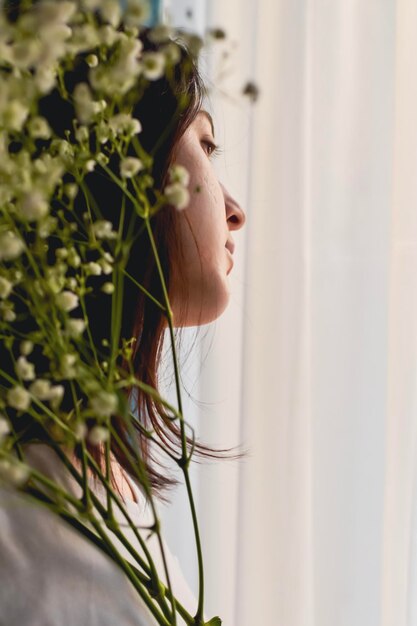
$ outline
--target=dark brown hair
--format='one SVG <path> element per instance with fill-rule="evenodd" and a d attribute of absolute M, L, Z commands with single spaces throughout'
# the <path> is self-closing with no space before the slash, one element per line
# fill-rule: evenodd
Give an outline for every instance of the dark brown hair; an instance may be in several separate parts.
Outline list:
<path fill-rule="evenodd" d="M 150 82 L 133 108 L 132 116 L 140 120 L 143 129 L 139 137 L 141 146 L 152 158 L 153 188 L 162 189 L 166 181 L 169 166 L 175 159 L 175 152 L 178 142 L 201 108 L 204 95 L 204 88 L 195 60 L 184 44 L 180 44 L 181 59 L 174 67 L 172 74 Z M 159 301 L 163 302 L 162 286 L 144 221 L 135 211 L 128 199 L 126 203 L 126 214 L 133 216 L 135 237 L 125 270 L 132 278 L 124 277 L 120 340 L 119 345 L 134 337 L 132 362 L 136 378 L 154 389 L 158 390 L 158 368 L 161 358 L 167 321 L 165 314 L 134 282 L 139 283 Z M 178 421 L 174 422 L 165 407 L 141 389 L 126 388 L 126 398 L 138 420 L 131 420 L 135 430 L 136 442 L 132 441 L 122 414 L 111 416 L 112 424 L 129 453 L 139 447 L 153 494 L 165 501 L 164 491 L 179 482 L 167 474 L 166 467 L 154 456 L 154 445 L 142 430 L 152 430 L 173 454 L 181 450 L 181 434 Z M 174 271 L 181 275 L 183 256 L 179 234 L 178 213 L 173 207 L 164 206 L 152 217 L 151 226 L 169 294 Z M 111 309 L 108 298 L 100 289 L 100 281 L 106 282 L 104 276 L 96 276 L 94 292 L 84 299 L 93 343 L 102 360 L 110 358 L 110 348 L 104 343 L 111 338 Z M 111 221 L 114 229 L 118 231 L 123 191 L 98 167 L 85 178 L 86 186 L 99 207 L 102 218 Z M 56 88 L 40 102 L 39 113 L 43 115 L 58 136 L 73 138 L 72 120 L 75 116 L 73 104 L 61 98 Z M 79 65 L 64 77 L 66 88 L 70 94 L 78 82 L 88 82 L 88 66 L 81 56 Z M 242 454 L 232 454 L 230 449 L 213 449 L 195 440 L 194 453 L 200 457 L 239 458 Z M 111 450 L 121 466 L 139 486 L 128 457 L 112 436 Z M 93 445 L 87 440 L 86 447 L 104 473 L 105 466 L 105 445 Z M 157 50 L 157 45 L 152 40 L 151 32 L 145 29 L 139 35 L 145 50 Z M 80 193 L 75 200 L 73 211 L 81 217 L 86 210 L 86 197 Z M 73 398 L 67 387 L 61 408 L 70 410 L 73 405 Z M 119 172 L 120 161 L 117 154 L 113 154 L 108 165 L 115 173 Z M 187 303 L 187 285 L 182 285 L 181 303 L 185 314 Z M 97 258 L 94 251 L 88 251 L 86 261 L 92 261 Z M 31 360 L 38 358 L 37 368 L 43 356 L 35 350 Z M 74 452 L 77 458 L 81 458 L 81 445 L 76 445 Z M 56 243 L 48 239 L 52 259 Z M 127 371 L 127 362 L 120 358 L 117 364 Z M 110 484 L 119 489 L 111 470 Z M 79 398 L 88 401 L 87 396 L 79 389 Z M 123 236 L 127 236 L 127 224 L 123 224 Z M 188 447 L 193 441 L 187 437 Z M 27 326 L 21 331 L 28 332 Z M 136 156 L 132 148 L 131 155 Z"/>

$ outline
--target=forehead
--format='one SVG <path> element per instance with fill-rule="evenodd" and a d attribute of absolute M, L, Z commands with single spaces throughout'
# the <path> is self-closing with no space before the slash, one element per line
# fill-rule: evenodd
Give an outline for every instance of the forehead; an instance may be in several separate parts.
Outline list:
<path fill-rule="evenodd" d="M 214 125 L 213 119 L 210 113 L 204 109 L 200 109 L 200 110 L 197 115 L 196 119 L 199 120 L 205 120 L 209 123 L 213 137 L 215 136 Z"/>

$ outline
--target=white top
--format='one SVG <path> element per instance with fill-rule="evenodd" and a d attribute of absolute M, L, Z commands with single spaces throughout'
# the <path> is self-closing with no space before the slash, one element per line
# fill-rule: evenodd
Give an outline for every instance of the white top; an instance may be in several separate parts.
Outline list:
<path fill-rule="evenodd" d="M 0 626 L 156 626 L 156 620 L 123 571 L 110 558 L 77 531 L 37 502 L 31 502 L 15 491 L 2 487 L 0 491 Z M 33 444 L 27 447 L 26 458 L 32 465 L 53 478 L 79 498 L 83 492 L 52 450 L 43 444 Z M 190 614 L 195 614 L 197 603 L 184 578 L 177 560 L 163 540 L 174 594 Z M 140 489 L 131 482 L 138 502 L 126 501 L 126 507 L 134 522 L 140 525 L 152 524 L 152 514 Z M 166 583 L 163 573 L 162 560 L 156 535 L 152 535 L 147 544 L 161 580 Z M 133 558 L 111 531 L 106 528 L 107 533 L 125 558 L 134 563 Z M 124 533 L 138 552 L 143 554 L 131 528 L 124 528 Z M 104 488 L 100 483 L 93 491 L 104 504 L 106 497 Z M 118 522 L 127 522 L 117 505 L 114 510 Z M 181 618 L 177 618 L 178 626 L 186 624 Z M 141 535 L 146 539 L 146 530 Z"/>

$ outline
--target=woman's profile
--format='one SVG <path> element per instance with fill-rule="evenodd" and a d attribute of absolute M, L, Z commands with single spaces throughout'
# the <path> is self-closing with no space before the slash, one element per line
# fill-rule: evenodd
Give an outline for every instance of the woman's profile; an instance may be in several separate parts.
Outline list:
<path fill-rule="evenodd" d="M 150 396 L 146 389 L 158 390 L 158 371 L 167 324 L 166 315 L 159 305 L 164 295 L 159 273 L 164 274 L 175 329 L 208 324 L 221 316 L 229 301 L 229 275 L 232 270 L 234 247 L 233 232 L 241 228 L 245 221 L 244 211 L 219 181 L 211 160 L 216 150 L 213 120 L 203 106 L 204 88 L 194 57 L 183 43 L 174 48 L 180 56 L 171 73 L 152 80 L 133 106 L 131 113 L 140 128 L 138 136 L 144 163 L 150 154 L 153 184 L 142 191 L 152 202 L 179 177 L 188 193 L 178 207 L 168 204 L 162 205 L 150 220 L 153 238 L 149 238 L 145 223 L 114 178 L 121 168 L 121 155 L 115 150 L 101 168 L 99 163 L 84 177 L 87 193 L 77 195 L 72 202 L 72 211 L 81 231 L 73 230 L 74 241 L 79 236 L 91 209 L 89 199 L 94 198 L 102 221 L 117 232 L 122 241 L 130 237 L 132 244 L 126 254 L 122 294 L 119 303 L 110 304 L 108 291 L 99 287 L 108 284 L 108 276 L 103 272 L 95 277 L 97 288 L 85 304 L 89 338 L 106 367 L 119 367 L 131 373 L 144 384 L 141 388 L 125 388 L 126 397 L 138 419 L 135 434 L 153 494 L 162 498 L 164 490 L 175 483 L 156 460 L 146 430 L 152 430 L 172 453 L 181 448 L 181 431 L 157 396 Z M 15 626 L 49 624 L 53 626 L 156 624 L 144 605 L 138 612 L 139 601 L 114 565 L 60 520 L 54 519 L 47 511 L 20 501 L 7 491 L 0 507 L 0 623 Z M 132 432 L 128 432 L 116 411 L 111 420 L 119 439 L 112 439 L 110 481 L 122 498 L 138 525 L 146 523 L 141 516 L 141 489 L 131 465 Z M 55 88 L 40 99 L 38 115 L 46 120 L 54 136 L 70 142 L 77 142 L 77 129 L 70 125 L 77 113 L 77 98 L 62 99 L 62 91 Z M 23 445 L 28 442 L 29 457 L 35 467 L 51 473 L 58 480 L 67 480 L 42 447 L 35 444 L 37 428 L 20 413 L 16 420 L 16 430 Z M 94 62 L 81 57 L 79 64 L 62 76 L 62 90 L 73 95 L 80 84 L 90 86 Z M 75 403 L 88 403 L 88 392 L 80 390 L 74 398 L 73 386 L 63 383 L 62 409 L 70 413 Z M 18 354 L 11 354 L 2 341 L 0 348 L 1 374 L 13 375 Z M 103 472 L 106 464 L 105 443 L 88 441 L 85 446 Z M 147 29 L 141 29 L 137 36 L 141 51 L 157 54 L 158 44 Z M 169 557 L 184 604 L 193 601 L 174 558 Z M 29 357 L 38 371 L 47 358 L 41 345 L 35 346 Z M 215 451 L 194 440 L 195 453 L 220 457 L 223 450 Z M 129 346 L 129 363 L 124 351 L 111 363 L 112 341 L 121 346 Z M 62 243 L 49 237 L 47 254 L 54 259 Z M 77 445 L 72 451 L 74 463 L 82 468 L 82 447 Z M 117 314 L 120 320 L 120 336 L 112 339 L 112 319 Z M 22 336 L 30 330 L 33 321 L 23 317 L 19 329 Z M 105 494 L 92 471 L 91 487 L 102 498 Z M 125 160 L 138 157 L 133 140 L 130 154 L 122 155 Z M 93 265 L 97 262 L 94 249 L 85 261 Z M 120 215 L 134 215 L 132 219 L 123 221 Z M 153 244 L 157 247 L 159 264 L 155 257 Z"/>

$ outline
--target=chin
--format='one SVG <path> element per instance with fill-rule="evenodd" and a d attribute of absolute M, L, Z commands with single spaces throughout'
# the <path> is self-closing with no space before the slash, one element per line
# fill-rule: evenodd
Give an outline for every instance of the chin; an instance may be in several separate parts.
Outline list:
<path fill-rule="evenodd" d="M 230 292 L 227 285 L 224 281 L 221 286 L 218 285 L 216 289 L 207 289 L 202 292 L 202 297 L 189 299 L 188 307 L 182 306 L 180 311 L 177 306 L 172 306 L 176 325 L 185 327 L 206 325 L 214 321 L 219 318 L 228 306 L 230 298 Z"/>

